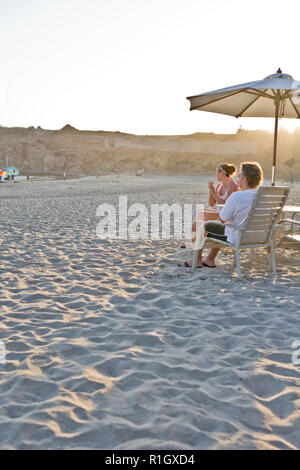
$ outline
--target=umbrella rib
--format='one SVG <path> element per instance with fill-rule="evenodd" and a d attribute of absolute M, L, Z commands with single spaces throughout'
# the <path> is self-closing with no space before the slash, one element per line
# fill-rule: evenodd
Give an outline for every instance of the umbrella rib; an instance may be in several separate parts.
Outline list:
<path fill-rule="evenodd" d="M 218 101 L 222 100 L 240 93 L 244 91 L 245 90 L 241 89 L 233 93 L 228 94 L 228 95 L 217 98 L 205 103 L 201 105 L 197 105 L 197 106 L 193 108 L 191 106 L 190 110 L 198 109 L 205 106 L 209 105 Z M 187 97 L 187 99 L 197 98 L 198 97 L 202 95 L 194 95 L 196 96 Z"/>
<path fill-rule="evenodd" d="M 264 92 L 256 91 L 246 88 L 245 89 L 241 89 L 239 90 L 224 96 L 212 100 L 201 105 L 197 105 L 194 107 L 191 106 L 190 110 L 199 109 L 203 107 L 214 103 L 219 101 L 230 97 L 240 93 L 244 92 L 261 97 L 265 97 L 271 99 L 273 99 L 273 97 Z M 202 96 L 203 95 L 195 95 L 193 96 L 187 97 L 188 100 Z M 250 90 L 252 91 L 247 91 Z"/>
<path fill-rule="evenodd" d="M 234 117 L 238 118 L 241 117 L 244 112 L 262 96 L 256 96 L 252 102 L 251 100 L 251 103 L 246 106 L 239 114 Z"/>
<path fill-rule="evenodd" d="M 296 107 L 291 98 L 291 91 L 289 90 L 288 89 L 285 93 L 280 96 L 280 100 L 283 100 L 288 98 L 294 109 L 296 114 L 297 114 L 297 117 L 300 118 L 300 114 Z"/>
<path fill-rule="evenodd" d="M 266 91 L 262 92 L 250 103 L 242 110 L 243 111 L 234 117 L 238 118 L 241 117 L 244 112 L 257 101 L 260 97 L 264 97 L 266 96 L 265 92 Z M 250 93 L 253 94 L 257 94 L 255 93 Z"/>
<path fill-rule="evenodd" d="M 283 99 L 289 98 L 290 96 L 290 90 L 286 90 L 286 93 L 281 95 L 280 97 L 281 101 Z"/>
<path fill-rule="evenodd" d="M 268 93 L 256 90 L 249 89 L 252 91 L 249 91 L 245 90 L 246 93 L 260 96 L 261 97 L 265 97 L 271 99 L 273 99 L 273 96 L 269 95 Z"/>
<path fill-rule="evenodd" d="M 289 99 L 299 119 L 300 117 L 300 116 L 299 112 L 295 106 L 295 105 L 292 100 L 291 97 L 292 96 L 288 96 Z"/>

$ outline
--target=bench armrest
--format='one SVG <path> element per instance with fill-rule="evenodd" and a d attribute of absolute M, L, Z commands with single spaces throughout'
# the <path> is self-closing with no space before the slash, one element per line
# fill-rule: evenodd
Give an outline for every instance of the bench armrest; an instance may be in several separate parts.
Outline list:
<path fill-rule="evenodd" d="M 280 219 L 282 220 L 278 221 L 276 225 L 281 228 L 282 227 L 278 224 L 285 223 L 289 223 L 293 224 L 298 225 L 300 226 L 300 221 L 292 219 Z"/>
<path fill-rule="evenodd" d="M 286 219 L 286 222 L 293 224 L 298 225 L 300 226 L 300 221 L 292 219 Z"/>
<path fill-rule="evenodd" d="M 226 222 L 225 227 L 227 227 L 232 228 L 238 230 L 243 231 L 246 229 L 242 226 L 238 226 L 233 224 L 227 223 Z"/>

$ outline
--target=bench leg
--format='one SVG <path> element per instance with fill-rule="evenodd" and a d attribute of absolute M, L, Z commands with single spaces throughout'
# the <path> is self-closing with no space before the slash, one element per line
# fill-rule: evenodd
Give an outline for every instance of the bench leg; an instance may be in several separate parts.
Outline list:
<path fill-rule="evenodd" d="M 235 249 L 235 255 L 237 271 L 238 274 L 238 278 L 241 279 L 241 275 L 240 260 L 240 256 L 239 249 Z"/>
<path fill-rule="evenodd" d="M 270 253 L 272 269 L 273 273 L 276 274 L 276 266 L 275 253 L 275 249 L 274 245 L 271 245 L 270 248 Z"/>
<path fill-rule="evenodd" d="M 193 252 L 193 256 L 192 267 L 194 270 L 197 266 L 198 250 L 194 250 Z"/>
<path fill-rule="evenodd" d="M 253 264 L 254 256 L 254 248 L 250 248 L 250 252 L 249 261 L 250 264 Z"/>

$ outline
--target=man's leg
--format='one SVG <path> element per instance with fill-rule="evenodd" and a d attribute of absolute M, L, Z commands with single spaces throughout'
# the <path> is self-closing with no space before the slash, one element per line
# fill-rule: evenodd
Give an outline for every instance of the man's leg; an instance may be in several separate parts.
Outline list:
<path fill-rule="evenodd" d="M 215 266 L 215 259 L 217 255 L 221 248 L 212 248 L 204 261 L 205 265 L 212 267 Z"/>
<path fill-rule="evenodd" d="M 217 238 L 225 239 L 226 241 L 226 237 L 224 234 L 225 228 L 224 224 L 213 222 L 207 222 L 205 225 L 205 234 L 211 237 L 215 236 Z M 211 251 L 203 263 L 202 258 L 202 249 L 199 249 L 197 255 L 197 263 L 196 265 L 198 268 L 206 265 L 208 267 L 215 267 L 215 258 L 219 252 L 220 248 L 216 248 L 209 250 Z M 193 262 L 193 258 L 186 262 L 181 266 L 192 267 Z"/>
<path fill-rule="evenodd" d="M 206 232 L 208 236 L 208 237 L 219 238 L 225 240 L 226 240 L 226 236 L 224 235 L 225 231 L 225 225 L 220 223 L 208 222 L 206 225 Z M 221 247 L 217 248 L 212 248 L 207 256 L 203 262 L 203 265 L 209 267 L 215 267 L 215 259 L 217 255 L 221 248 Z"/>
<path fill-rule="evenodd" d="M 197 268 L 201 268 L 203 266 L 202 257 L 202 249 L 199 249 L 197 255 L 197 261 L 196 266 Z M 179 266 L 186 267 L 192 267 L 194 255 L 195 254 L 193 251 L 193 256 L 190 260 L 183 262 L 185 263 Z"/>
<path fill-rule="evenodd" d="M 197 260 L 196 267 L 201 267 L 203 266 L 202 257 L 202 251 L 204 250 L 200 249 L 199 249 L 197 253 Z M 195 252 L 191 261 L 192 263 L 194 258 Z"/>
<path fill-rule="evenodd" d="M 204 223 L 209 221 L 211 220 L 215 220 L 217 219 L 219 215 L 217 211 L 212 211 L 214 210 L 209 211 L 205 210 L 204 213 L 204 219 L 203 217 Z M 197 222 L 195 219 L 192 224 L 192 232 L 195 233 L 194 237 L 191 240 L 192 243 L 194 243 L 196 239 L 196 233 L 198 227 L 197 226 Z"/>

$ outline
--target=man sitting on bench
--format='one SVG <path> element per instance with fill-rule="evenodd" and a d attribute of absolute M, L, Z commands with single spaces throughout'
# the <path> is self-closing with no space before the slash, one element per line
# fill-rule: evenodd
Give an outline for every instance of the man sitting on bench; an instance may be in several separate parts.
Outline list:
<path fill-rule="evenodd" d="M 207 222 L 205 225 L 205 233 L 207 237 L 212 237 L 233 243 L 237 243 L 239 231 L 237 229 L 226 227 L 226 222 L 229 222 L 240 227 L 246 221 L 256 194 L 257 188 L 261 185 L 263 178 L 263 171 L 260 165 L 256 162 L 243 162 L 240 166 L 240 170 L 238 174 L 239 186 L 239 191 L 232 193 L 227 200 L 224 207 L 220 212 L 217 220 L 221 222 Z M 197 261 L 197 268 L 205 267 L 216 268 L 215 259 L 221 247 L 211 249 L 206 259 L 202 262 L 202 249 L 198 250 Z M 192 267 L 192 260 L 184 263 L 184 267 Z"/>

